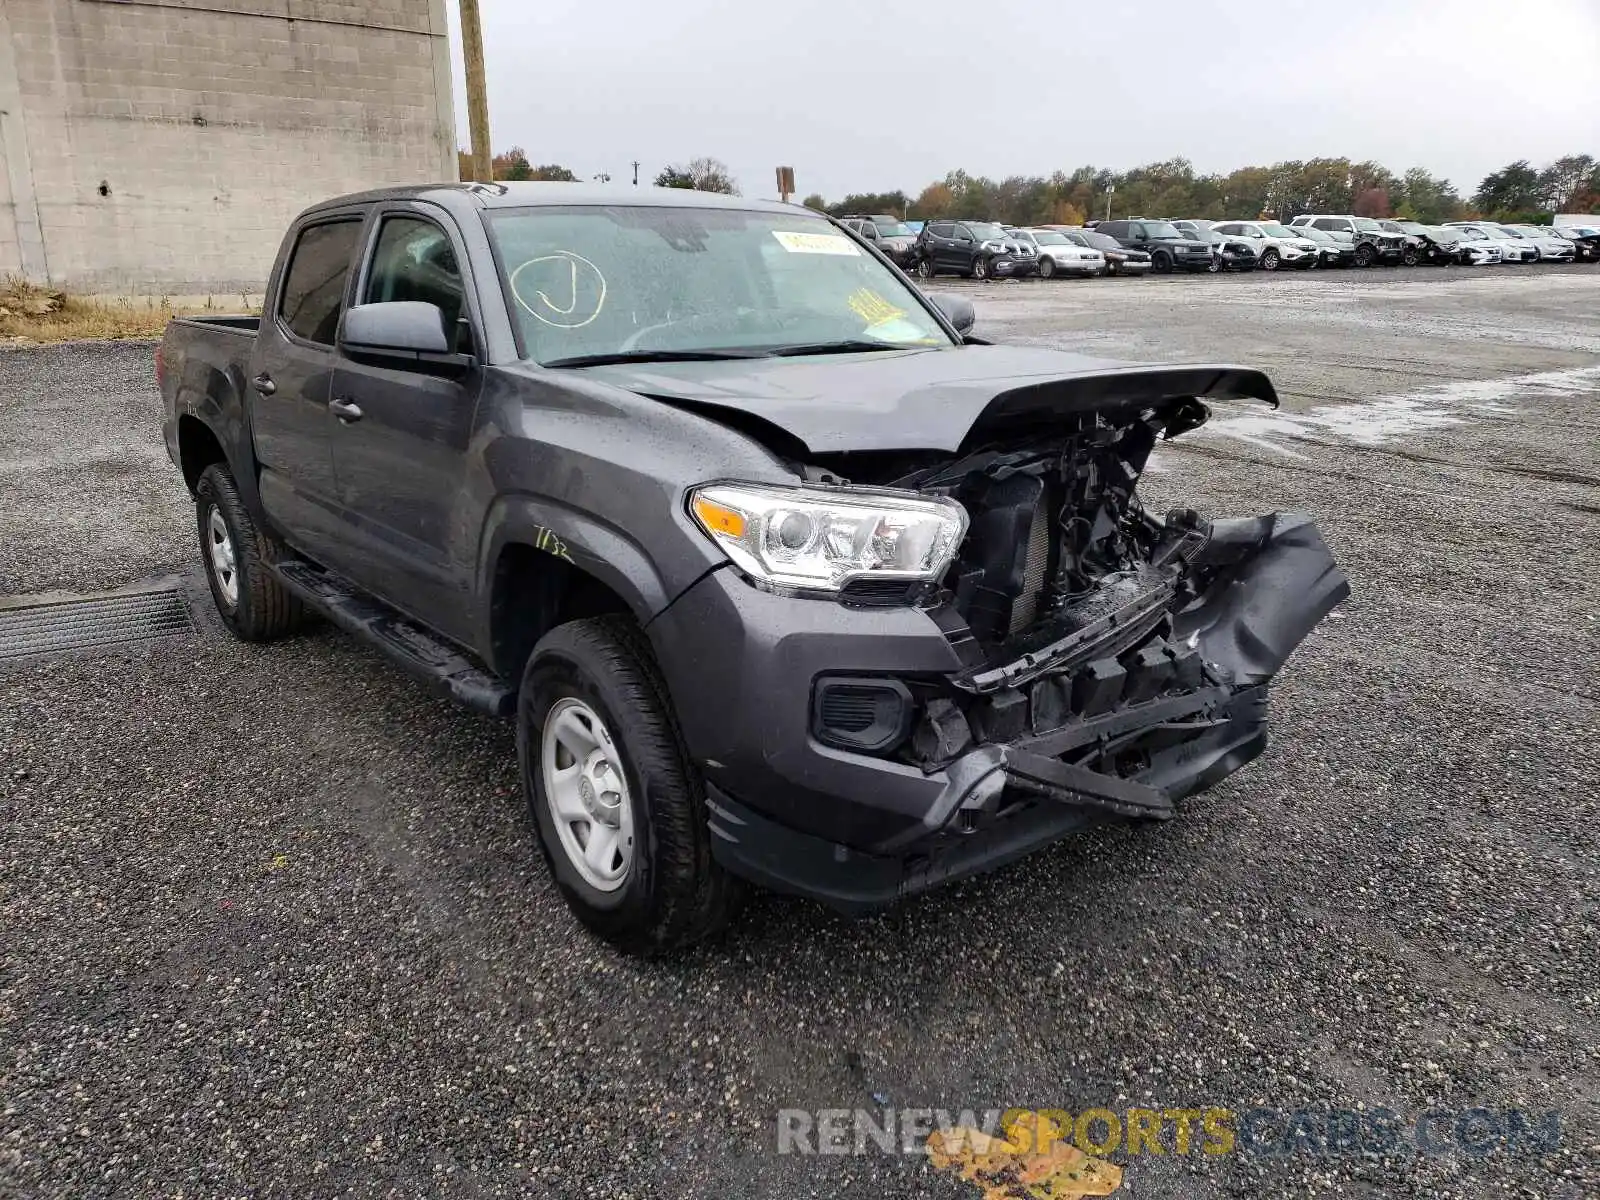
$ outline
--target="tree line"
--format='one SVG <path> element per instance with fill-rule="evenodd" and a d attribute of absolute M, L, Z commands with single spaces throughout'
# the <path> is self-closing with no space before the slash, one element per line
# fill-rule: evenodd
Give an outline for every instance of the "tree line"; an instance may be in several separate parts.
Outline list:
<path fill-rule="evenodd" d="M 1554 212 L 1600 212 L 1600 163 L 1590 154 L 1566 156 L 1540 169 L 1521 159 L 1483 178 L 1474 194 L 1464 199 L 1451 182 L 1417 166 L 1397 175 L 1376 162 L 1323 158 L 1239 168 L 1227 174 L 1197 174 L 1188 159 L 1176 158 L 1119 172 L 1088 166 L 1047 176 L 1013 176 L 999 181 L 954 170 L 913 197 L 901 191 L 850 194 L 830 205 L 819 193 L 805 197 L 805 206 L 830 213 L 893 213 L 910 218 L 979 217 L 1015 224 L 1082 224 L 1086 219 L 1136 215 L 1217 220 L 1261 216 L 1285 221 L 1302 212 L 1327 212 L 1418 220 L 1425 223 L 1477 218 L 1518 222 L 1547 221 Z"/>
<path fill-rule="evenodd" d="M 653 180 L 654 186 L 690 189 L 737 195 L 739 191 L 737 184 L 726 165 L 714 158 L 704 157 L 691 160 L 685 164 L 671 164 L 662 169 Z M 567 167 L 558 164 L 532 165 L 523 147 L 515 146 L 491 157 L 492 178 L 498 181 L 578 181 L 578 176 Z M 472 178 L 471 154 L 458 150 L 458 177 L 464 180 Z"/>

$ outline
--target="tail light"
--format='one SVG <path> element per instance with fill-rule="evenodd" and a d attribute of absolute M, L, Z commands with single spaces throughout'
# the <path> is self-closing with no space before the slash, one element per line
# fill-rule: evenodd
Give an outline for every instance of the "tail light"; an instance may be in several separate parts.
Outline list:
<path fill-rule="evenodd" d="M 164 386 L 166 368 L 163 346 L 159 345 L 155 348 L 154 357 L 155 377 L 159 389 Z"/>

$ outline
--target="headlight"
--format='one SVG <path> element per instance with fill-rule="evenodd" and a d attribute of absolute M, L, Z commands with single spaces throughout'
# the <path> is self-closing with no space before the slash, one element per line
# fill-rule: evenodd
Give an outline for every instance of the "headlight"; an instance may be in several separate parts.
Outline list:
<path fill-rule="evenodd" d="M 708 484 L 691 490 L 688 508 L 700 527 L 751 579 L 771 587 L 836 591 L 857 577 L 908 581 L 937 579 L 950 563 L 966 531 L 969 518 L 957 501 L 896 492 L 833 488 Z"/>

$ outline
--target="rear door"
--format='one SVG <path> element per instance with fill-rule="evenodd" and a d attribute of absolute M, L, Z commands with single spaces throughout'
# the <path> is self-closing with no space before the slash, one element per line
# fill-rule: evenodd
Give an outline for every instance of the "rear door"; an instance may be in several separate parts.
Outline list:
<path fill-rule="evenodd" d="M 341 524 L 330 437 L 335 421 L 328 408 L 338 329 L 362 237 L 364 209 L 315 214 L 290 234 L 284 263 L 267 303 L 251 365 L 251 431 L 260 472 L 259 489 L 264 510 L 296 548 L 324 562 L 336 556 Z"/>
<path fill-rule="evenodd" d="M 476 368 L 402 362 L 340 353 L 333 376 L 332 398 L 339 413 L 332 433 L 333 455 L 352 554 L 340 569 L 366 588 L 444 634 L 463 641 L 471 634 L 467 621 L 470 557 L 475 531 L 456 521 L 465 499 L 468 452 L 481 374 Z M 395 202 L 375 213 L 369 240 L 370 248 L 357 283 L 357 302 L 420 301 L 437 306 L 454 351 L 474 355 L 481 326 L 467 298 L 474 294 L 463 268 L 467 258 L 452 220 L 440 209 L 418 202 Z"/>

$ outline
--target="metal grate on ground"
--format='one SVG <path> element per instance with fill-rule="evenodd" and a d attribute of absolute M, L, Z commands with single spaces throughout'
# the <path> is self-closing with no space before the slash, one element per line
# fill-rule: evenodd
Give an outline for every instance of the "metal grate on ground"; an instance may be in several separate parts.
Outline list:
<path fill-rule="evenodd" d="M 50 602 L 0 610 L 0 660 L 103 645 L 116 644 L 194 632 L 190 613 L 179 591 L 167 590 L 132 594 Z"/>

